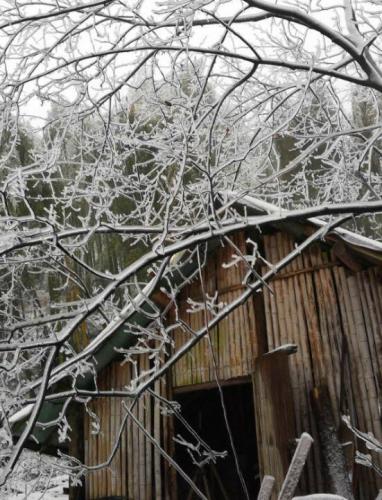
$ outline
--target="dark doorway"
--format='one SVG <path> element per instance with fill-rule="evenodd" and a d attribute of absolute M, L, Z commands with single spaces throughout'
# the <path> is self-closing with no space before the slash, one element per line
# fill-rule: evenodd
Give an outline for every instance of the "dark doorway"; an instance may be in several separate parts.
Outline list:
<path fill-rule="evenodd" d="M 227 451 L 227 456 L 223 458 L 218 458 L 215 464 L 207 464 L 202 467 L 193 464 L 190 455 L 184 446 L 177 444 L 175 452 L 176 461 L 206 495 L 211 500 L 237 500 L 246 499 L 238 474 L 225 421 L 220 397 L 218 389 L 201 390 L 177 394 L 176 399 L 182 406 L 181 414 L 184 418 L 210 447 L 216 451 Z M 259 477 L 252 386 L 251 382 L 223 387 L 223 395 L 228 419 L 236 450 L 241 471 L 248 489 L 250 498 L 255 498 L 259 488 Z M 189 486 L 183 479 L 178 476 L 178 500 L 188 500 L 196 498 Z M 176 420 L 175 429 L 175 435 L 181 435 L 187 442 L 196 443 L 182 423 Z"/>

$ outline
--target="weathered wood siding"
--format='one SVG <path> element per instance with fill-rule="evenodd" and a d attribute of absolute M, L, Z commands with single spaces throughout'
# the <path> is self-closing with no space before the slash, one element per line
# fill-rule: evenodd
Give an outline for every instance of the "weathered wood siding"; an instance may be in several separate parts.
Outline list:
<path fill-rule="evenodd" d="M 172 371 L 173 388 L 213 382 L 216 376 L 224 380 L 251 375 L 253 371 L 254 361 L 258 353 L 258 344 L 256 330 L 253 299 L 250 299 L 222 321 L 186 355 L 175 366 Z M 199 276 L 190 284 L 183 288 L 178 299 L 179 309 L 179 316 L 184 322 L 186 326 L 178 329 L 174 332 L 174 350 L 177 351 L 192 335 L 187 326 L 196 331 L 205 325 L 206 315 L 203 309 L 197 312 L 190 312 L 191 306 L 188 299 L 201 303 L 206 293 L 213 297 L 217 291 L 218 297 L 217 302 L 223 304 L 232 302 L 236 298 L 244 291 L 243 280 L 248 270 L 242 263 L 227 268 L 222 264 L 227 264 L 232 261 L 232 256 L 237 253 L 236 248 L 228 245 L 218 248 L 208 259 L 208 263 L 201 272 L 202 280 Z M 244 233 L 237 233 L 231 237 L 233 243 L 242 253 L 247 254 Z M 216 361 L 216 374 L 214 363 Z M 171 320 L 175 319 L 174 313 Z"/>
<path fill-rule="evenodd" d="M 216 375 L 224 381 L 254 374 L 255 408 L 260 471 L 264 474 L 277 474 L 279 483 L 286 466 L 287 448 L 293 449 L 292 428 L 296 439 L 304 430 L 310 432 L 315 440 L 300 486 L 301 492 L 312 493 L 328 490 L 327 477 L 317 429 L 319 416 L 313 412 L 311 396 L 314 387 L 327 387 L 335 423 L 340 435 L 345 430 L 340 415 L 349 413 L 353 423 L 363 432 L 369 431 L 382 441 L 381 419 L 382 369 L 382 285 L 378 269 L 371 267 L 354 272 L 344 266 L 319 242 L 301 254 L 270 282 L 271 291 L 265 287 L 260 300 L 252 298 L 226 318 L 172 368 L 168 384 L 158 381 L 155 389 L 166 397 L 171 397 L 172 388 L 186 388 L 215 381 Z M 109 467 L 89 472 L 86 481 L 86 499 L 91 500 L 114 495 L 136 500 L 176 498 L 174 469 L 169 468 L 150 442 L 130 419 L 122 435 L 121 445 Z M 218 292 L 218 303 L 228 303 L 240 295 L 244 288 L 243 279 L 248 269 L 241 263 L 227 268 L 223 264 L 229 263 L 237 250 L 247 253 L 244 233 L 231 236 L 235 246 L 220 247 L 210 256 L 199 277 L 183 288 L 178 298 L 179 311 L 171 310 L 169 321 L 182 320 L 185 324 L 173 331 L 175 352 L 193 335 L 190 329 L 197 330 L 205 325 L 206 315 L 204 309 L 191 313 L 189 299 L 201 303 L 206 293 L 211 297 Z M 101 428 L 97 435 L 91 432 L 93 418 L 85 416 L 85 463 L 91 466 L 106 462 L 125 414 L 119 398 L 100 398 L 92 402 L 88 408 L 100 418 Z M 172 419 L 163 415 L 158 401 L 146 394 L 134 405 L 134 414 L 154 438 L 172 453 Z M 295 240 L 285 232 L 263 235 L 259 242 L 269 263 L 276 263 L 294 248 Z M 372 471 L 357 465 L 351 465 L 356 498 L 364 500 L 375 498 L 380 482 Z M 115 362 L 99 373 L 99 389 L 122 388 L 128 386 L 133 376 L 131 364 L 122 366 Z M 260 355 L 287 343 L 297 344 L 298 352 L 288 357 L 289 371 L 285 367 L 285 355 L 279 371 Z M 148 357 L 140 356 L 137 360 L 137 368 L 142 371 L 148 368 Z M 275 422 L 284 411 L 286 425 Z M 343 440 L 349 440 L 349 432 Z M 288 430 L 284 436 L 283 427 Z"/>
<path fill-rule="evenodd" d="M 173 499 L 175 492 L 175 475 L 159 452 L 132 419 L 128 417 L 122 435 L 120 444 L 110 464 L 97 471 L 90 471 L 86 477 L 85 487 L 87 500 L 92 500 L 110 497 L 119 497 L 131 500 Z M 99 420 L 101 426 L 98 434 L 93 433 L 95 419 L 87 414 L 85 418 L 85 463 L 91 467 L 105 463 L 110 457 L 123 421 L 126 415 L 123 404 L 130 405 L 131 400 L 114 397 L 94 399 L 88 408 Z M 163 417 L 160 401 L 146 392 L 137 402 L 132 411 L 133 415 L 144 425 L 147 431 L 167 452 L 171 453 L 173 444 L 170 436 L 172 423 L 171 416 Z M 124 389 L 128 387 L 136 369 L 142 372 L 148 369 L 149 361 L 147 355 L 139 355 L 135 369 L 131 364 L 122 365 L 115 361 L 100 372 L 98 378 L 99 390 Z M 167 398 L 171 395 L 166 383 L 162 380 L 155 383 L 155 391 Z"/>
<path fill-rule="evenodd" d="M 382 286 L 376 270 L 371 268 L 355 273 L 344 268 L 317 244 L 304 252 L 289 265 L 271 282 L 272 293 L 264 289 L 264 302 L 266 317 L 266 327 L 269 349 L 288 343 L 297 343 L 299 352 L 289 358 L 297 436 L 304 431 L 311 432 L 315 440 L 301 488 L 307 491 L 325 491 L 325 483 L 317 431 L 317 424 L 310 400 L 312 388 L 322 384 L 328 386 L 334 417 L 339 427 L 341 414 L 349 412 L 355 424 L 363 431 L 371 431 L 377 438 L 382 439 L 380 410 L 381 380 Z M 274 264 L 294 248 L 293 238 L 284 233 L 264 236 L 265 258 Z M 361 466 L 355 466 L 354 477 L 360 498 L 374 498 L 377 491 L 377 478 L 375 474 Z"/>

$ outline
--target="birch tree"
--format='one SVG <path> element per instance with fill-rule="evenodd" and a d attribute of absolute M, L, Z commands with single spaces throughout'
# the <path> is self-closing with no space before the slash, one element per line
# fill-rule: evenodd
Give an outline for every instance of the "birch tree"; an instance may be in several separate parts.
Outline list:
<path fill-rule="evenodd" d="M 140 373 L 124 395 L 134 402 L 214 326 L 254 293 L 301 251 L 328 231 L 361 216 L 382 212 L 380 95 L 382 90 L 381 46 L 381 7 L 373 0 L 307 1 L 236 0 L 88 1 L 49 1 L 0 0 L 0 93 L 1 99 L 0 218 L 1 296 L 0 386 L 2 485 L 6 484 L 22 461 L 22 451 L 33 437 L 44 401 L 64 399 L 63 412 L 51 424 L 63 440 L 67 432 L 66 409 L 75 401 L 85 403 L 93 396 L 77 387 L 80 375 L 96 376 L 93 355 L 99 344 L 121 329 L 136 339 L 135 351 L 150 352 L 154 361 L 149 371 Z M 198 331 L 193 331 L 181 351 L 171 354 L 171 329 L 158 306 L 148 298 L 159 283 L 166 282 L 166 294 L 174 304 L 182 283 L 174 279 L 180 265 L 197 258 L 201 268 L 207 243 L 214 239 L 228 241 L 235 229 L 255 227 L 284 218 L 292 220 L 302 217 L 323 216 L 327 224 L 261 278 L 251 271 L 241 298 L 219 309 L 211 305 L 214 317 Z M 233 207 L 246 193 L 282 208 L 264 217 L 248 217 Z M 351 101 L 362 93 L 375 110 L 362 122 Z M 134 332 L 128 320 L 137 308 L 150 318 L 150 327 Z M 70 473 L 80 476 L 87 468 L 67 458 L 63 461 Z M 21 160 L 19 152 L 26 129 L 31 140 Z M 15 440 L 11 435 L 22 420 L 23 426 Z M 132 352 L 123 353 L 128 363 Z M 146 300 L 150 309 L 141 308 Z"/>

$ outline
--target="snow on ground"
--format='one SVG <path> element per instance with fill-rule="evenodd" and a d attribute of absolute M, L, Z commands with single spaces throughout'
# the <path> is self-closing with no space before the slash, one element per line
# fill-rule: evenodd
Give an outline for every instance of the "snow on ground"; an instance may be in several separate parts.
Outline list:
<path fill-rule="evenodd" d="M 60 493 L 53 490 L 48 490 L 45 494 L 40 492 L 36 492 L 28 494 L 24 494 L 18 493 L 20 494 L 10 495 L 6 500 L 25 500 L 23 499 L 32 500 L 68 500 L 68 495 L 66 494 Z"/>
<path fill-rule="evenodd" d="M 19 492 L 7 496 L 7 500 L 25 500 L 23 499 L 32 500 L 68 500 L 68 495 L 64 492 L 64 488 L 68 488 L 68 480 L 67 476 L 61 476 L 54 479 L 54 485 L 48 488 L 46 492 L 41 491 L 37 492 L 28 492 L 26 486 L 22 492 L 21 487 Z M 1 498 L 0 496 L 0 500 L 4 500 Z"/>

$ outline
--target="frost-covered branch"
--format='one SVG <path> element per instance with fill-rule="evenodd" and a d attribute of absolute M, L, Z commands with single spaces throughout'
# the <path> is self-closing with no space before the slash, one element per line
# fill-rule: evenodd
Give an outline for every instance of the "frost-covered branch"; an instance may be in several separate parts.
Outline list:
<path fill-rule="evenodd" d="M 3 425 L 1 463 L 6 477 L 11 477 L 23 447 L 35 440 L 35 429 L 52 428 L 64 441 L 69 439 L 68 410 L 75 404 L 82 405 L 90 416 L 90 402 L 101 397 L 135 399 L 143 396 L 200 340 L 306 248 L 342 223 L 337 234 L 350 241 L 348 229 L 382 240 L 381 113 L 382 109 L 381 26 L 379 7 L 375 2 L 330 2 L 250 0 L 176 1 L 63 1 L 7 0 L 0 14 L 0 330 L 0 413 Z M 186 300 L 190 315 L 205 310 L 205 324 L 194 328 L 185 323 L 179 312 L 179 297 L 184 286 L 201 277 L 211 247 L 221 243 L 231 246 L 233 255 L 225 270 L 243 264 L 247 272 L 241 295 L 224 305 L 214 291 L 203 290 L 203 297 Z M 254 231 L 302 220 L 317 231 L 261 277 L 256 262 L 271 266 L 251 239 L 252 254 L 240 251 L 229 238 L 238 231 Z M 97 354 L 117 334 L 126 340 L 116 353 L 135 376 L 124 389 L 97 387 Z M 37 415 L 48 401 L 62 404 L 61 409 L 49 422 L 38 421 Z M 173 333 L 180 327 L 188 340 L 174 353 Z M 64 459 L 78 476 L 90 465 Z M 150 367 L 140 370 L 138 360 L 148 355 Z M 93 425 L 99 426 L 98 415 L 93 414 Z M 176 315 L 169 323 L 169 309 Z"/>

